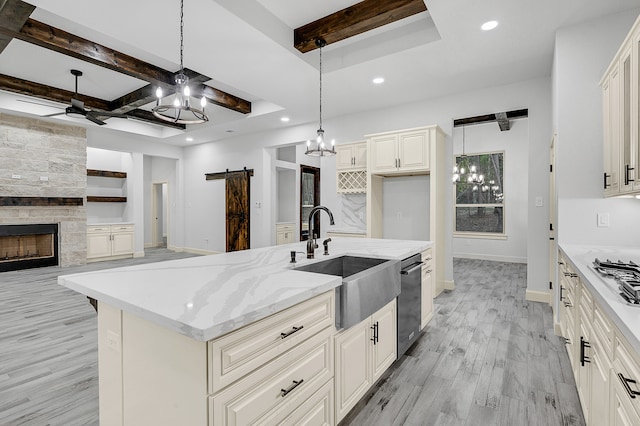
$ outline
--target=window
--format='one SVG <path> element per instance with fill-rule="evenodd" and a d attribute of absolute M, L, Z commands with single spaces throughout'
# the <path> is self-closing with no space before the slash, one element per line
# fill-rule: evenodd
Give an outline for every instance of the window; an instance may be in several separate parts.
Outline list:
<path fill-rule="evenodd" d="M 460 236 L 474 234 L 500 236 L 504 236 L 504 153 L 500 152 L 456 156 L 456 169 L 454 169 L 454 178 L 458 178 L 455 184 L 455 228 L 454 232 Z"/>

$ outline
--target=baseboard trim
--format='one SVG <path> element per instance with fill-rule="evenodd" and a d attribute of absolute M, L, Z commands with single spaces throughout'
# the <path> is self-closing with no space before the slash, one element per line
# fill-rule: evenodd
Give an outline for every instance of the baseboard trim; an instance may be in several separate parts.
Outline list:
<path fill-rule="evenodd" d="M 140 258 L 145 256 L 145 255 L 144 251 L 140 251 L 138 252 L 134 252 L 133 255 L 134 258 Z"/>
<path fill-rule="evenodd" d="M 560 324 L 558 322 L 554 322 L 554 332 L 557 336 L 561 336 L 562 334 Z"/>
<path fill-rule="evenodd" d="M 176 251 L 185 252 L 194 254 L 205 255 L 209 255 L 220 254 L 220 252 L 216 251 L 206 250 L 194 248 L 183 247 L 179 249 L 181 250 L 173 250 Z"/>
<path fill-rule="evenodd" d="M 526 300 L 536 302 L 541 302 L 546 303 L 548 304 L 550 299 L 549 294 L 548 292 L 544 292 L 529 290 L 527 288 L 525 296 Z"/>
<path fill-rule="evenodd" d="M 443 288 L 446 290 L 455 290 L 455 285 L 454 280 L 446 280 L 445 279 Z"/>
<path fill-rule="evenodd" d="M 522 263 L 526 265 L 527 261 L 526 257 L 507 256 L 491 255 L 472 253 L 454 253 L 452 257 L 457 258 L 471 259 L 492 261 L 512 263 Z"/>

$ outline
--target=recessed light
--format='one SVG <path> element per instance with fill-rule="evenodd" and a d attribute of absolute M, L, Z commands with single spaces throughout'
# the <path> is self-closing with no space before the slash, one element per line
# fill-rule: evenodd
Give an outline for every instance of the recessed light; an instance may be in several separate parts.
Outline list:
<path fill-rule="evenodd" d="M 186 140 L 188 142 L 192 142 L 194 140 L 193 137 L 187 137 Z"/>
<path fill-rule="evenodd" d="M 485 31 L 488 31 L 494 29 L 498 26 L 498 22 L 494 20 L 490 21 L 488 21 L 483 24 L 482 23 L 481 29 Z"/>
<path fill-rule="evenodd" d="M 281 117 L 281 121 L 284 122 L 289 122 L 290 120 L 290 118 L 286 116 L 282 116 L 284 117 Z"/>
<path fill-rule="evenodd" d="M 377 77 L 372 80 L 372 82 L 375 84 L 381 84 L 386 80 L 382 77 Z"/>

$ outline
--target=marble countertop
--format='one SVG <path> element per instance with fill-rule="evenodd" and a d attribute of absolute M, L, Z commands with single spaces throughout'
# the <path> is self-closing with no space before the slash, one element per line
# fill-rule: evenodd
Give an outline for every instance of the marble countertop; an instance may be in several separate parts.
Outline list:
<path fill-rule="evenodd" d="M 331 227 L 327 229 L 328 234 L 333 232 L 337 233 L 352 234 L 356 234 L 363 235 L 367 233 L 366 229 L 349 228 L 343 227 L 342 228 L 338 227 Z"/>
<path fill-rule="evenodd" d="M 294 267 L 346 254 L 394 259 L 403 259 L 432 246 L 432 242 L 399 240 L 342 238 L 336 237 L 329 245 L 330 256 L 323 256 L 321 247 L 316 250 L 316 259 L 306 260 L 306 241 L 277 246 L 126 267 L 57 277 L 59 284 L 98 300 L 200 341 L 207 341 L 299 303 L 312 297 L 340 286 L 341 277 L 298 271 Z M 297 264 L 290 264 L 290 251 L 299 251 Z"/>
<path fill-rule="evenodd" d="M 598 272 L 593 269 L 592 264 L 595 258 L 627 261 L 632 260 L 640 265 L 640 249 L 615 247 L 574 245 L 560 244 L 560 248 L 567 258 L 571 266 L 579 276 L 603 310 L 622 333 L 634 350 L 640 353 L 640 313 L 640 306 L 632 306 L 626 303 L 619 295 L 618 287 L 602 277 Z"/>

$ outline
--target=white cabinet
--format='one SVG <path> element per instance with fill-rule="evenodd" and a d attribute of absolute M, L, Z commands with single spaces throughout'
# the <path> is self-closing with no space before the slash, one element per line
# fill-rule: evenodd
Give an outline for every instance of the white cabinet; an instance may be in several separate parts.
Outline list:
<path fill-rule="evenodd" d="M 279 245 L 291 243 L 295 241 L 294 234 L 294 223 L 276 223 L 276 245 Z"/>
<path fill-rule="evenodd" d="M 423 264 L 421 273 L 422 273 L 421 279 L 422 283 L 421 298 L 421 329 L 423 329 L 431 319 L 433 316 L 433 303 L 434 295 L 433 280 L 434 272 L 433 249 L 427 249 L 422 254 L 422 260 Z"/>
<path fill-rule="evenodd" d="M 91 261 L 100 260 L 129 257 L 133 255 L 134 251 L 134 225 L 130 224 L 92 225 L 87 226 L 87 259 Z"/>
<path fill-rule="evenodd" d="M 371 154 L 370 172 L 373 174 L 401 174 L 411 172 L 427 172 L 430 166 L 429 159 L 429 131 L 422 129 L 417 129 L 393 133 L 389 133 L 374 135 L 369 135 Z"/>
<path fill-rule="evenodd" d="M 336 425 L 351 410 L 372 385 L 396 359 L 397 353 L 396 349 L 397 341 L 396 301 L 394 300 L 370 317 L 358 324 L 337 334 L 335 338 L 335 360 L 336 364 L 335 387 L 335 399 Z"/>
<path fill-rule="evenodd" d="M 366 141 L 337 145 L 335 146 L 336 154 L 336 170 L 346 170 L 363 169 L 367 167 L 366 155 L 367 153 L 367 145 Z"/>
<path fill-rule="evenodd" d="M 611 63 L 601 81 L 603 108 L 604 175 L 603 182 L 604 196 L 614 196 L 623 194 L 640 193 L 640 117 L 639 113 L 640 105 L 640 17 L 631 29 Z"/>
<path fill-rule="evenodd" d="M 367 175 L 367 141 L 336 146 L 336 191 L 339 193 L 361 193 L 366 192 Z"/>

